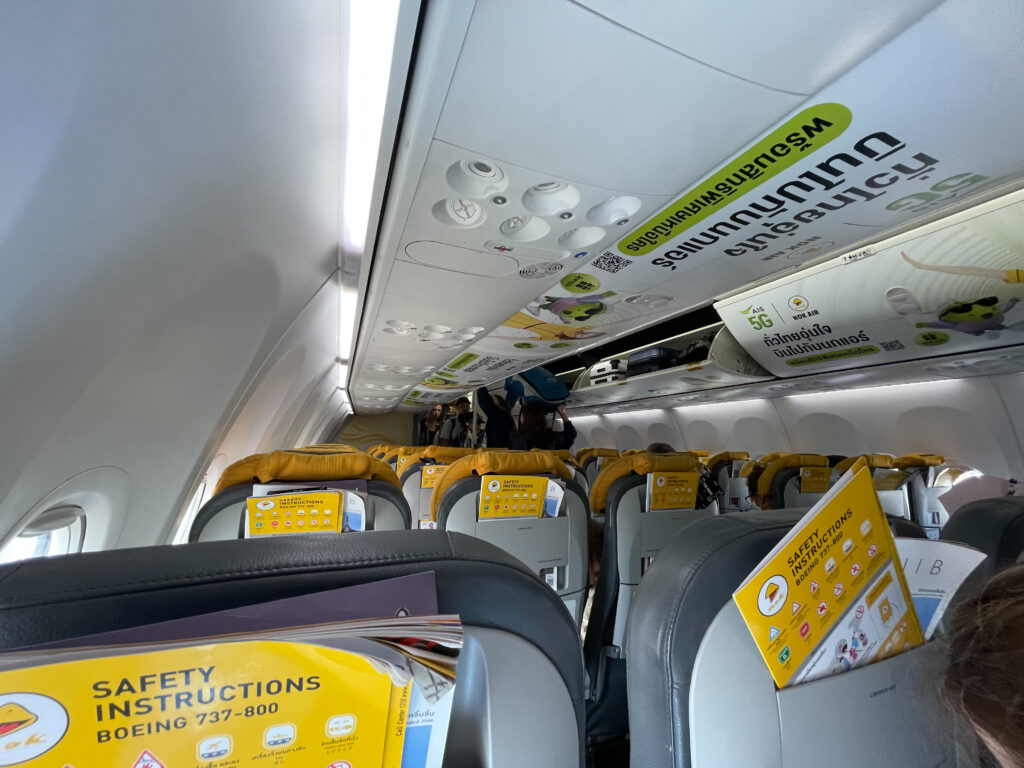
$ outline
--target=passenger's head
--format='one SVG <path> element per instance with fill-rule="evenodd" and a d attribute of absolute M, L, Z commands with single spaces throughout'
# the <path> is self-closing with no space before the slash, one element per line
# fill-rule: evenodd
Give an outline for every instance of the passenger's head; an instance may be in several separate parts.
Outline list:
<path fill-rule="evenodd" d="M 755 465 L 751 472 L 747 476 L 748 498 L 754 505 L 761 509 L 769 509 L 772 507 L 770 495 L 763 495 L 758 492 L 758 487 L 759 481 L 765 469 L 763 465 Z"/>
<path fill-rule="evenodd" d="M 459 397 L 455 403 L 455 409 L 457 414 L 461 415 L 469 412 L 471 405 L 469 399 L 465 397 Z"/>
<path fill-rule="evenodd" d="M 670 444 L 662 442 L 655 442 L 648 445 L 646 449 L 649 453 L 663 454 L 670 453 L 674 453 L 675 449 Z"/>
<path fill-rule="evenodd" d="M 442 417 L 443 411 L 443 406 L 440 404 L 436 404 L 429 410 L 424 418 L 425 422 L 430 429 L 436 429 L 438 424 Z"/>
<path fill-rule="evenodd" d="M 520 411 L 519 418 L 522 431 L 526 433 L 531 433 L 543 431 L 546 427 L 547 413 L 540 403 L 531 402 L 523 405 Z"/>
<path fill-rule="evenodd" d="M 950 621 L 949 660 L 943 683 L 943 692 L 950 705 L 967 719 L 983 741 L 1004 768 L 1021 768 L 1024 764 L 1024 565 L 1017 565 L 997 575 L 987 583 L 978 596 L 958 606 Z"/>

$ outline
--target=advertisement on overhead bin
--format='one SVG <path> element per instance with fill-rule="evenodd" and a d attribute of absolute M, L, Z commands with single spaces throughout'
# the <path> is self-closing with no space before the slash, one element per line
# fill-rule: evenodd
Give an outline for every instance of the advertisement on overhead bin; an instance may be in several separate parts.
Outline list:
<path fill-rule="evenodd" d="M 724 163 L 691 177 L 695 180 L 655 208 L 647 201 L 635 214 L 604 226 L 606 237 L 579 253 L 578 263 L 548 279 L 548 288 L 441 368 L 452 387 L 471 388 L 470 378 L 499 379 L 525 357 L 524 369 L 620 335 L 805 262 L 876 240 L 883 234 L 962 205 L 983 192 L 1015 185 L 1024 175 L 1024 156 L 1017 133 L 1024 122 L 1024 96 L 1015 71 L 1001 71 L 976 45 L 929 17 L 868 57 Z M 733 333 L 768 330 L 773 351 L 755 357 L 772 372 L 787 375 L 844 360 L 856 366 L 899 360 L 900 346 L 958 351 L 954 341 L 1015 332 L 1018 264 L 1010 259 L 965 251 L 974 242 L 967 238 L 954 256 L 911 246 L 903 263 L 875 261 L 880 274 L 896 266 L 908 277 L 883 287 L 880 310 L 922 323 L 910 338 L 877 336 L 867 327 L 847 329 L 809 313 L 823 311 L 817 299 L 795 291 L 776 303 L 777 315 L 803 315 L 807 323 L 786 319 L 793 329 L 755 328 L 746 317 L 725 319 Z M 492 372 L 478 367 L 472 376 L 452 366 L 466 354 L 507 363 Z M 828 335 L 834 346 L 789 354 L 794 341 L 819 343 Z M 942 286 L 942 298 L 931 298 L 932 280 L 943 276 L 959 281 Z M 753 317 L 774 317 L 771 305 L 748 302 Z M 962 271 L 979 268 L 999 271 L 994 277 Z M 551 218 L 553 228 L 580 226 Z M 671 146 L 667 146 L 664 161 L 672 162 Z"/>
<path fill-rule="evenodd" d="M 1018 192 L 951 220 L 911 238 L 900 238 L 839 258 L 817 268 L 714 305 L 738 341 L 763 367 L 780 377 L 975 351 L 1024 343 L 1024 194 Z"/>

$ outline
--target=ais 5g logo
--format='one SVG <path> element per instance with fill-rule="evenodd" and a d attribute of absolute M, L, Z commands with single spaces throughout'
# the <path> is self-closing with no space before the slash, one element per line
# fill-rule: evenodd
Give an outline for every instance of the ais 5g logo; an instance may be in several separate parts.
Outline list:
<path fill-rule="evenodd" d="M 66 735 L 69 724 L 69 718 L 64 706 L 54 699 L 39 693 L 0 693 L 0 766 L 13 766 L 40 756 L 56 746 Z"/>
<path fill-rule="evenodd" d="M 766 312 L 766 308 L 762 306 L 758 308 L 752 305 L 739 311 L 744 316 L 755 330 L 762 330 L 773 326 L 773 320 Z"/>

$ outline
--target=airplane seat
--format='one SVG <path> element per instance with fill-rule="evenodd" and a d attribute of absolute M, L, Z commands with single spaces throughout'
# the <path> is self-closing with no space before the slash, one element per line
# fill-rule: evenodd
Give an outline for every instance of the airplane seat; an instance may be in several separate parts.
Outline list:
<path fill-rule="evenodd" d="M 887 516 L 903 518 L 907 521 L 911 520 L 909 495 L 903 481 L 904 475 L 895 469 L 895 457 L 889 454 L 865 454 L 848 457 L 833 467 L 832 480 L 833 484 L 839 480 L 845 472 L 849 470 L 858 459 L 862 458 L 866 460 L 872 476 L 881 507 Z"/>
<path fill-rule="evenodd" d="M 956 765 L 948 735 L 954 729 L 935 698 L 930 700 L 919 682 L 936 663 L 934 643 L 841 675 L 778 690 L 731 596 L 767 554 L 805 513 L 807 509 L 762 511 L 708 518 L 693 523 L 668 543 L 638 589 L 628 622 L 627 647 L 630 764 L 647 768 L 714 768 L 750 765 L 798 768 L 826 765 Z"/>
<path fill-rule="evenodd" d="M 771 499 L 772 507 L 776 509 L 803 507 L 808 508 L 818 501 L 827 491 L 831 475 L 828 457 L 815 454 L 786 454 L 767 463 L 758 481 L 758 493 Z"/>
<path fill-rule="evenodd" d="M 702 465 L 698 457 L 692 453 L 658 454 L 639 453 L 621 457 L 603 468 L 591 491 L 591 508 L 606 515 L 603 553 L 584 644 L 584 657 L 591 690 L 587 722 L 588 741 L 594 746 L 623 737 L 628 729 L 625 686 L 625 629 L 633 594 L 644 573 L 666 541 L 675 533 L 695 520 L 714 514 L 714 509 L 679 508 L 647 510 L 647 476 L 656 472 L 701 473 Z"/>
<path fill-rule="evenodd" d="M 573 478 L 580 487 L 583 492 L 585 497 L 589 497 L 589 482 L 583 472 L 581 467 L 571 451 L 567 449 L 546 449 L 534 448 L 530 451 L 541 451 L 555 456 L 564 462 L 569 468 Z"/>
<path fill-rule="evenodd" d="M 578 633 L 558 599 L 515 559 L 486 542 L 457 534 L 428 531 L 374 531 L 358 537 L 291 536 L 124 549 L 47 558 L 0 567 L 0 648 L 9 649 L 143 625 L 424 572 L 433 572 L 440 614 L 458 614 L 464 627 L 464 645 L 458 662 L 455 691 L 444 765 L 508 768 L 525 764 L 584 767 L 584 685 Z"/>
<path fill-rule="evenodd" d="M 749 508 L 746 504 L 746 491 L 739 495 L 741 484 L 733 484 L 729 481 L 739 478 L 739 472 L 745 462 L 749 460 L 749 452 L 726 451 L 715 454 L 707 460 L 706 465 L 710 478 L 716 483 L 720 490 L 718 497 L 719 507 L 722 513 L 742 511 Z M 746 481 L 742 481 L 742 490 L 746 487 Z"/>
<path fill-rule="evenodd" d="M 1006 496 L 976 500 L 963 505 L 952 514 L 940 534 L 940 539 L 970 545 L 985 553 L 986 557 L 972 575 L 984 581 L 1017 561 L 1024 553 L 1024 497 Z"/>
<path fill-rule="evenodd" d="M 898 457 L 894 463 L 895 469 L 907 474 L 908 478 L 904 484 L 908 494 L 911 519 L 924 527 L 930 538 L 938 538 L 941 530 L 948 520 L 949 515 L 939 500 L 940 496 L 948 490 L 949 486 L 935 487 L 935 478 L 945 469 L 943 456 L 935 454 L 914 453 Z"/>
<path fill-rule="evenodd" d="M 587 497 L 603 465 L 614 459 L 619 458 L 619 452 L 614 449 L 596 448 L 588 447 L 580 450 L 576 455 L 576 461 L 582 469 L 587 481 Z M 603 522 L 603 518 L 597 522 Z"/>
<path fill-rule="evenodd" d="M 448 467 L 433 490 L 430 503 L 431 515 L 439 530 L 463 533 L 485 540 L 514 556 L 545 581 L 561 599 L 577 626 L 582 622 L 589 573 L 587 521 L 590 514 L 586 499 L 563 460 L 547 452 L 487 451 L 460 458 Z M 489 487 L 498 484 L 495 475 L 549 480 L 531 493 L 539 498 L 518 500 L 519 493 L 510 494 L 522 505 L 522 510 L 515 510 L 516 501 L 510 498 L 499 501 L 500 487 Z M 504 509 L 500 509 L 487 497 L 492 493 Z M 558 485 L 555 480 L 564 483 L 564 493 Z"/>
<path fill-rule="evenodd" d="M 402 484 L 403 494 L 410 506 L 413 527 L 431 527 L 422 525 L 431 522 L 430 507 L 430 499 L 433 489 L 447 467 L 459 459 L 476 452 L 475 449 L 433 445 L 421 449 L 418 453 L 411 454 L 400 477 Z"/>
<path fill-rule="evenodd" d="M 397 477 L 386 464 L 348 446 L 311 446 L 303 449 L 281 450 L 263 454 L 254 454 L 227 467 L 219 480 L 213 495 L 198 511 L 189 531 L 188 542 L 209 541 L 243 537 L 246 501 L 252 495 L 254 484 L 293 483 L 297 486 L 328 481 L 331 487 L 365 494 L 366 530 L 396 530 L 410 528 L 411 514 Z"/>

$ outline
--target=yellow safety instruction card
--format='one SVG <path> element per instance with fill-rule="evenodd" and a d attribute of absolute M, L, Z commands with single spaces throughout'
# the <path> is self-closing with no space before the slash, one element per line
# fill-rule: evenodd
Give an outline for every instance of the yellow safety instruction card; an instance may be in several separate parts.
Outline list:
<path fill-rule="evenodd" d="M 647 510 L 690 509 L 695 508 L 699 476 L 699 472 L 653 472 L 647 475 Z"/>
<path fill-rule="evenodd" d="M 526 517 L 555 516 L 564 492 L 561 486 L 545 477 L 536 476 L 496 475 L 486 475 L 481 478 L 480 500 L 478 515 L 479 519 Z"/>
<path fill-rule="evenodd" d="M 421 480 L 420 485 L 421 489 L 434 488 L 437 484 L 447 469 L 448 464 L 437 463 L 432 465 L 428 464 L 424 465 L 421 470 Z"/>
<path fill-rule="evenodd" d="M 886 518 L 878 502 L 868 467 L 862 458 L 762 561 L 733 596 L 779 688 L 844 671 L 896 654 L 924 642 Z"/>
<path fill-rule="evenodd" d="M 247 501 L 245 535 L 251 537 L 280 534 L 311 533 L 338 533 L 344 531 L 365 530 L 365 504 L 357 493 L 346 491 L 309 491 L 249 497 Z"/>
<path fill-rule="evenodd" d="M 0 672 L 0 766 L 91 768 L 231 768 L 238 766 L 309 767 L 400 766 L 412 679 L 397 683 L 382 665 L 360 654 L 311 643 L 268 641 L 243 641 L 84 659 Z"/>

